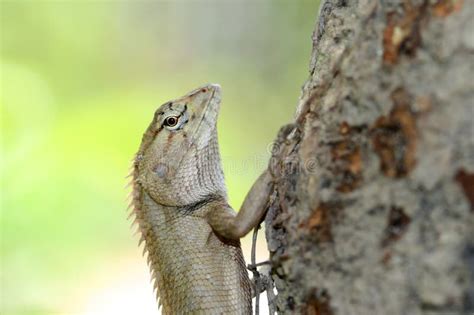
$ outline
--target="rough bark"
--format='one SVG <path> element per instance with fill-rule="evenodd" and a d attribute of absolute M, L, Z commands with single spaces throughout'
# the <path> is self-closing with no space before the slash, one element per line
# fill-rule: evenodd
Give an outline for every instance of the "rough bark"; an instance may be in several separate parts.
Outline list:
<path fill-rule="evenodd" d="M 282 128 L 275 143 L 270 167 L 276 183 L 275 198 L 266 219 L 267 242 L 271 254 L 272 274 L 278 293 L 276 303 L 279 314 L 295 313 L 329 315 L 364 314 L 474 314 L 474 85 L 474 1 L 458 0 L 327 0 L 322 3 L 314 35 L 309 77 L 302 90 L 295 122 Z"/>

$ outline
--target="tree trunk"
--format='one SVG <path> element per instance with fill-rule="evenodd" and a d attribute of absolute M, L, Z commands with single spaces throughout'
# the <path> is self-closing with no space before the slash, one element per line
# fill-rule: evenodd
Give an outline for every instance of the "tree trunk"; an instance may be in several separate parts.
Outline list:
<path fill-rule="evenodd" d="M 303 88 L 294 123 L 282 128 L 275 143 L 270 167 L 276 184 L 273 202 L 266 219 L 267 242 L 271 253 L 272 275 L 278 292 L 276 303 L 278 312 L 327 315 L 416 314 L 474 314 L 474 308 L 474 85 L 474 2 L 470 0 L 328 0 L 321 4 L 319 21 L 314 32 L 309 78 Z"/>

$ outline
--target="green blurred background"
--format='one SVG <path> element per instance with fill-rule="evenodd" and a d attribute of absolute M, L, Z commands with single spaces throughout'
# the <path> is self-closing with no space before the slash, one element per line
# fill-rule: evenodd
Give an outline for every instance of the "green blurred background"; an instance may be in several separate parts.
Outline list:
<path fill-rule="evenodd" d="M 317 1 L 214 1 L 0 1 L 1 84 L 0 89 L 1 141 L 1 314 L 155 314 L 156 308 L 146 265 L 126 217 L 126 176 L 132 158 L 156 107 L 207 82 L 222 84 L 223 103 L 219 124 L 219 137 L 231 204 L 237 209 L 250 186 L 268 161 L 268 148 L 280 126 L 291 121 L 302 84 L 307 76 L 313 26 L 318 6 Z M 265 245 L 261 234 L 259 258 L 266 259 Z M 249 257 L 250 246 L 247 237 L 244 244 L 245 256 Z"/>

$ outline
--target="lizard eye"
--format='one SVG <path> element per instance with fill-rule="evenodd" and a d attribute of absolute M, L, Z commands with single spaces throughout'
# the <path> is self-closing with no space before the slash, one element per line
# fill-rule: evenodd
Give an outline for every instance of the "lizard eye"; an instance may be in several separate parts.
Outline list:
<path fill-rule="evenodd" d="M 178 121 L 178 117 L 176 116 L 169 116 L 171 117 L 167 117 L 164 121 L 164 125 L 168 127 L 175 127 L 177 125 Z"/>

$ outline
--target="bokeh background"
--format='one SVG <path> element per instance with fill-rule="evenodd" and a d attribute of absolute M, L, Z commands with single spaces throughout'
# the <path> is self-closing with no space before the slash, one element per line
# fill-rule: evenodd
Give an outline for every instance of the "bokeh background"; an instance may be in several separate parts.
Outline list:
<path fill-rule="evenodd" d="M 313 27 L 318 5 L 317 1 L 64 1 L 2 1 L 0 5 L 0 29 L 1 197 L 1 305 L 0 314 L 157 314 L 147 267 L 127 219 L 126 178 L 130 162 L 155 109 L 161 104 L 208 82 L 221 84 L 223 88 L 223 104 L 219 122 L 219 138 L 231 204 L 238 209 L 247 191 L 268 161 L 268 149 L 280 126 L 291 122 L 301 87 L 307 75 Z M 264 236 L 260 233 L 259 260 L 266 259 Z M 249 259 L 250 241 L 248 236 L 243 242 L 245 256 Z"/>

